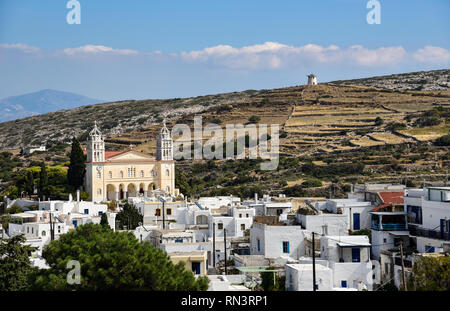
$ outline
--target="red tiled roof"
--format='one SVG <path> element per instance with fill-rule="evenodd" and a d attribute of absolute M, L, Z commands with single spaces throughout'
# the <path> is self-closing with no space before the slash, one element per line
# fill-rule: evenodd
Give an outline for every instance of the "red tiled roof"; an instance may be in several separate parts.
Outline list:
<path fill-rule="evenodd" d="M 388 203 L 384 204 L 378 206 L 371 210 L 369 211 L 372 212 L 377 212 L 387 207 L 392 206 L 392 204 Z"/>
<path fill-rule="evenodd" d="M 140 153 L 144 153 L 143 152 L 133 149 L 125 149 L 127 150 L 117 151 L 105 151 L 105 161 L 111 158 L 120 154 L 122 154 L 127 152 L 132 151 Z M 85 156 L 87 153 L 87 151 L 85 150 L 83 152 Z"/>
<path fill-rule="evenodd" d="M 379 194 L 384 203 L 401 204 L 405 203 L 403 198 L 404 194 L 403 192 L 379 192 Z"/>

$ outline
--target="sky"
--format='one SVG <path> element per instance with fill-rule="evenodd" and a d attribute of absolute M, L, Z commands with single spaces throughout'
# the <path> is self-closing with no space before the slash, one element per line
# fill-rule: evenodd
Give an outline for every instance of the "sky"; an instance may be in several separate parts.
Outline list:
<path fill-rule="evenodd" d="M 373 7 L 367 8 L 367 4 L 373 0 L 280 0 L 276 1 L 254 0 L 78 0 L 81 6 L 81 24 L 68 24 L 66 16 L 72 10 L 66 7 L 68 0 L 0 0 L 0 98 L 49 89 L 66 91 L 106 101 L 134 99 L 185 97 L 253 89 L 266 89 L 305 84 L 309 73 L 315 73 L 320 82 L 416 71 L 449 68 L 450 58 L 450 0 L 379 0 L 381 17 L 380 24 L 369 24 L 366 17 Z"/>

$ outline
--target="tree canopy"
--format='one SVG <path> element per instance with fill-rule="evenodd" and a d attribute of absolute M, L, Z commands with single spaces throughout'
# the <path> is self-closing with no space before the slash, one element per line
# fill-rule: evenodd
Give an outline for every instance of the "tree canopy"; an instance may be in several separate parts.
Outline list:
<path fill-rule="evenodd" d="M 116 219 L 119 223 L 119 229 L 124 229 L 125 227 L 129 230 L 133 230 L 140 225 L 138 224 L 143 222 L 143 215 L 139 212 L 135 206 L 127 202 L 124 205 L 122 210 L 117 214 Z"/>
<path fill-rule="evenodd" d="M 0 239 L 0 291 L 16 291 L 27 290 L 29 282 L 29 277 L 34 269 L 30 264 L 29 255 L 35 248 L 23 244 L 26 240 L 22 234 L 8 239 Z"/>
<path fill-rule="evenodd" d="M 441 256 L 439 257 L 423 257 L 414 265 L 413 272 L 408 289 L 413 289 L 419 291 L 450 291 L 450 256 Z"/>
<path fill-rule="evenodd" d="M 76 228 L 76 230 L 60 236 L 58 240 L 53 241 L 44 248 L 43 255 L 51 269 L 42 269 L 35 276 L 34 289 L 39 290 L 125 290 L 190 291 L 207 290 L 209 280 L 205 277 L 195 278 L 193 273 L 185 269 L 184 263 L 173 264 L 167 254 L 162 250 L 154 247 L 148 242 L 140 243 L 131 232 L 115 232 L 110 229 L 94 224 L 87 224 Z M 81 280 L 80 284 L 69 285 L 65 278 L 70 270 L 65 267 L 70 260 L 78 260 L 81 268 Z"/>

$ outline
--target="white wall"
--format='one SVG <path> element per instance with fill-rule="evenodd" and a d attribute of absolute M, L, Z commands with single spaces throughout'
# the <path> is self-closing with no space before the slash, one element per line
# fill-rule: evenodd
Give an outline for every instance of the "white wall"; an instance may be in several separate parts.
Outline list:
<path fill-rule="evenodd" d="M 250 231 L 250 253 L 253 255 L 263 255 L 268 258 L 287 257 L 287 256 L 296 259 L 305 254 L 304 230 L 299 226 L 271 226 L 259 223 L 254 223 Z M 285 241 L 289 242 L 289 253 L 283 253 L 283 242 Z M 257 248 L 258 238 L 260 241 L 260 252 Z"/>
<path fill-rule="evenodd" d="M 286 264 L 286 290 L 291 291 L 313 291 L 313 273 L 311 264 Z M 333 287 L 333 273 L 331 269 L 321 265 L 316 265 L 316 283 L 318 286 L 318 291 L 331 291 Z"/>
<path fill-rule="evenodd" d="M 327 226 L 327 235 L 348 235 L 348 217 L 345 215 L 332 214 L 310 215 L 306 215 L 296 214 L 299 221 L 306 230 L 310 232 L 314 232 L 319 234 L 323 234 L 323 226 Z"/>

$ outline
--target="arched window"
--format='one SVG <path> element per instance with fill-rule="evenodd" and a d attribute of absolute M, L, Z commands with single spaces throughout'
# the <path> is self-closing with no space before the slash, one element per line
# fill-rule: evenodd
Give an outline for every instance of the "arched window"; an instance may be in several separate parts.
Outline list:
<path fill-rule="evenodd" d="M 141 170 L 140 175 L 140 177 L 144 177 L 144 172 L 145 171 Z"/>
<path fill-rule="evenodd" d="M 110 180 L 112 177 L 112 172 L 110 170 L 108 175 L 109 177 Z"/>
<path fill-rule="evenodd" d="M 42 231 L 42 236 L 46 236 L 46 231 Z"/>
<path fill-rule="evenodd" d="M 170 171 L 168 168 L 166 171 L 166 175 L 169 176 L 170 176 Z"/>
<path fill-rule="evenodd" d="M 170 191 L 170 187 L 168 185 L 167 188 L 166 187 L 168 194 Z"/>
<path fill-rule="evenodd" d="M 123 171 L 120 171 L 120 178 L 123 178 Z"/>
<path fill-rule="evenodd" d="M 100 179 L 101 177 L 101 172 L 99 171 L 97 171 L 97 178 Z"/>

